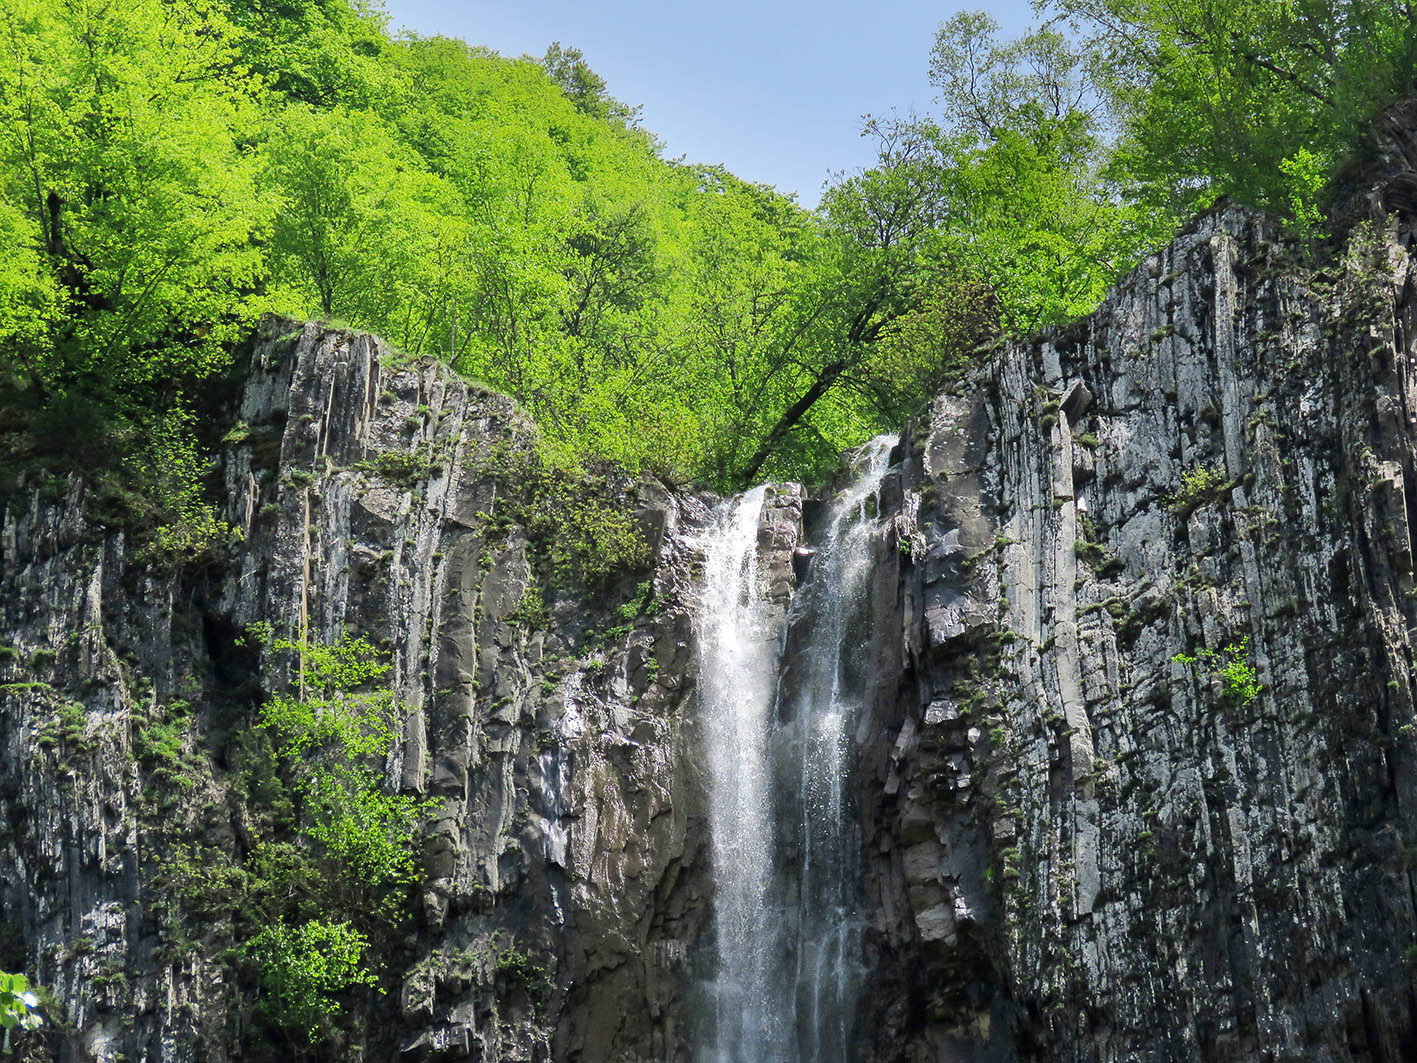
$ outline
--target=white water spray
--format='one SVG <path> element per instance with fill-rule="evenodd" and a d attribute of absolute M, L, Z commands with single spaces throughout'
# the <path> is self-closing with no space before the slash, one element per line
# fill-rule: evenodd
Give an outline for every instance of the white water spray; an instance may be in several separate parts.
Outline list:
<path fill-rule="evenodd" d="M 771 895 L 775 842 L 768 757 L 777 652 L 776 633 L 770 630 L 762 607 L 757 568 L 757 534 L 765 488 L 759 487 L 728 504 L 706 537 L 703 594 L 700 619 L 700 685 L 708 766 L 711 849 L 715 878 L 716 973 L 711 985 L 715 1044 L 702 1058 L 718 1063 L 764 1063 L 781 1058 L 786 1044 L 787 1000 L 777 970 L 780 950 L 774 930 L 779 929 Z"/>
<path fill-rule="evenodd" d="M 862 976 L 859 830 L 850 791 L 855 755 L 850 743 L 864 690 L 860 667 L 869 638 L 869 576 L 876 530 L 876 501 L 894 440 L 880 437 L 859 453 L 855 481 L 833 501 L 806 595 L 805 675 L 789 695 L 781 725 L 776 722 L 778 638 L 762 601 L 757 562 L 757 534 L 765 490 L 761 487 L 725 504 L 703 541 L 705 558 L 699 628 L 701 708 L 707 753 L 711 847 L 715 880 L 716 967 L 709 988 L 713 1014 L 710 1041 L 698 1054 L 703 1063 L 842 1063 L 847 1059 Z"/>

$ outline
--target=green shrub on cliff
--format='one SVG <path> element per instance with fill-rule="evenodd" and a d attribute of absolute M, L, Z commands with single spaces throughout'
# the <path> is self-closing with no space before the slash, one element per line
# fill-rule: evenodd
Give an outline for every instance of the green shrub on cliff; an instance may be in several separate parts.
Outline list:
<path fill-rule="evenodd" d="M 614 468 L 584 469 L 557 463 L 530 446 L 502 446 L 477 463 L 477 474 L 491 478 L 498 486 L 493 512 L 482 514 L 493 532 L 502 533 L 520 527 L 528 539 L 533 567 L 544 586 L 600 591 L 625 576 L 641 571 L 650 559 L 649 549 L 629 509 L 628 485 Z"/>
<path fill-rule="evenodd" d="M 340 1011 L 340 996 L 357 987 L 377 987 L 378 979 L 364 964 L 364 956 L 370 942 L 347 922 L 337 923 L 314 919 L 292 926 L 280 921 L 264 928 L 238 951 L 257 968 L 263 992 L 261 1010 L 279 1025 L 314 1042 L 324 1028 Z"/>
<path fill-rule="evenodd" d="M 1249 705 L 1255 701 L 1264 690 L 1249 654 L 1249 640 L 1246 636 L 1228 644 L 1220 650 L 1202 649 L 1193 654 L 1177 653 L 1172 659 L 1178 663 L 1189 666 L 1203 663 L 1205 671 L 1221 683 L 1222 696 L 1228 704 L 1237 707 Z"/>
<path fill-rule="evenodd" d="M 435 803 L 385 789 L 384 759 L 399 739 L 397 707 L 392 691 L 377 686 L 390 669 L 366 639 L 346 637 L 329 646 L 282 638 L 271 641 L 273 651 L 293 654 L 291 689 L 274 695 L 261 707 L 258 724 L 272 735 L 276 752 L 296 799 L 296 827 L 333 873 L 331 883 L 339 887 L 342 900 L 374 915 L 387 916 L 416 874 L 415 849 L 419 826 Z"/>
<path fill-rule="evenodd" d="M 399 711 L 392 693 L 384 685 L 391 666 L 365 638 L 345 637 L 331 644 L 275 637 L 263 626 L 249 633 L 289 666 L 288 686 L 269 697 L 258 711 L 257 729 L 244 740 L 238 759 L 250 839 L 249 851 L 235 861 L 212 849 L 175 844 L 153 891 L 170 893 L 177 910 L 168 921 L 172 937 L 200 936 L 225 916 L 236 939 L 231 954 L 245 965 L 259 990 L 257 1011 L 268 1027 L 305 1043 L 333 1036 L 352 992 L 377 986 L 381 969 L 397 953 L 412 890 L 420 874 L 415 847 L 434 803 L 388 789 L 384 760 L 398 740 Z"/>

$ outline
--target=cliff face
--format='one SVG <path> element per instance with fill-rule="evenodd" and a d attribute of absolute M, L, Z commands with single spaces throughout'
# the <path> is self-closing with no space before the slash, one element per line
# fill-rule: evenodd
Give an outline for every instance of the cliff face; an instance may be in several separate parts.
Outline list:
<path fill-rule="evenodd" d="M 279 690 L 286 664 L 242 635 L 260 621 L 318 643 L 361 632 L 386 649 L 406 725 L 387 772 L 402 790 L 442 800 L 421 857 L 428 877 L 387 995 L 360 1003 L 353 1038 L 371 1054 L 484 1059 L 673 1059 L 684 1053 L 680 1004 L 689 949 L 707 915 L 702 789 L 687 740 L 695 675 L 684 530 L 703 520 L 705 502 L 621 482 L 607 488 L 655 549 L 646 569 L 592 595 L 536 585 L 535 544 L 522 520 L 529 439 L 511 403 L 427 365 L 401 365 L 371 337 L 274 321 L 264 324 L 221 457 L 222 513 L 245 537 L 228 555 L 193 572 L 165 575 L 87 517 L 82 477 L 6 505 L 0 569 L 0 625 L 5 633 L 0 781 L 6 815 L 0 842 L 0 887 L 7 969 L 25 969 L 58 996 L 65 1026 L 34 1051 L 68 1059 L 215 1060 L 284 1052 L 249 1041 L 250 985 L 240 986 L 224 950 L 233 944 L 218 874 L 259 842 L 236 794 L 235 754 L 265 692 Z M 181 750 L 161 758 L 152 752 L 149 728 L 176 720 Z M 196 880 L 185 894 L 173 887 L 180 869 Z M 531 969 L 498 962 L 507 954 L 526 956 Z"/>
<path fill-rule="evenodd" d="M 1401 1060 L 1417 1052 L 1414 1002 L 1417 720 L 1413 705 L 1414 544 L 1408 506 L 1417 500 L 1417 279 L 1405 220 L 1354 233 L 1342 258 L 1318 264 L 1256 214 L 1222 208 L 1138 268 L 1091 319 L 1002 351 L 904 433 L 881 487 L 864 659 L 855 802 L 862 824 L 867 963 L 854 1057 L 869 1060 Z M 441 802 L 421 855 L 426 884 L 391 949 L 386 994 L 354 998 L 344 1057 L 615 1061 L 692 1059 L 713 950 L 706 800 L 693 611 L 710 499 L 605 477 L 593 486 L 602 507 L 634 522 L 652 549 L 640 572 L 555 583 L 579 555 L 536 510 L 528 431 L 511 404 L 428 365 L 401 362 L 371 337 L 271 321 L 262 326 L 219 459 L 220 509 L 244 538 L 203 565 L 169 573 L 91 518 L 82 474 L 6 500 L 0 539 L 0 969 L 24 969 L 57 994 L 50 1034 L 26 1045 L 33 1058 L 157 1061 L 289 1058 L 288 1046 L 257 1044 L 221 876 L 260 842 L 238 780 L 257 705 L 286 679 L 287 662 L 244 635 L 260 623 L 319 642 L 364 632 L 387 652 L 406 723 L 386 766 L 391 784 Z M 794 548 L 821 532 L 823 506 L 786 484 L 766 492 L 757 567 L 771 617 L 796 624 Z M 1381 207 L 1403 210 L 1403 138 L 1392 136 Z M 783 675 L 803 675 L 804 638 L 783 632 Z"/>
<path fill-rule="evenodd" d="M 1094 316 L 1064 332 L 1010 348 L 990 363 L 967 395 L 940 398 L 903 443 L 894 534 L 880 545 L 876 658 L 881 676 L 864 733 L 861 785 L 876 933 L 869 1059 L 1408 1059 L 1417 1048 L 1410 991 L 1417 930 L 1412 875 L 1417 727 L 1413 703 L 1413 501 L 1417 501 L 1416 268 L 1392 233 L 1357 232 L 1339 264 L 1306 266 L 1269 221 L 1232 208 L 1208 216 L 1133 273 Z"/>

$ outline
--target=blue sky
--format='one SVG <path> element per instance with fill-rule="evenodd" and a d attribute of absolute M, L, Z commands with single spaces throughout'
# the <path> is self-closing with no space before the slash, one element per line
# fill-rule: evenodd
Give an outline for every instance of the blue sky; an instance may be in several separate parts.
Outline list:
<path fill-rule="evenodd" d="M 581 48 L 592 68 L 607 80 L 611 94 L 627 103 L 643 105 L 643 123 L 667 143 L 667 154 L 703 163 L 722 163 L 741 177 L 797 192 L 804 205 L 816 205 L 822 184 L 832 172 L 856 169 L 872 162 L 871 144 L 859 137 L 862 115 L 931 110 L 934 95 L 927 76 L 929 50 L 937 24 L 958 9 L 987 7 L 1008 34 L 1022 31 L 1033 17 L 1027 0 L 1009 0 L 991 5 L 948 0 L 931 4 L 910 0 L 877 0 L 871 3 L 723 0 L 710 3 L 541 0 L 385 0 L 392 28 L 459 37 L 509 55 L 542 55 L 552 41 Z"/>

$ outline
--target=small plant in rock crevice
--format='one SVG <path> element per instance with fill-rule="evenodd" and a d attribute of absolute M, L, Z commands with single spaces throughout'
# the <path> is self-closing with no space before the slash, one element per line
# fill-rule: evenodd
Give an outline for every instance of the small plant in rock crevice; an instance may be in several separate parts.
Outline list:
<path fill-rule="evenodd" d="M 1224 472 L 1213 465 L 1202 463 L 1194 466 L 1182 473 L 1180 483 L 1177 490 L 1166 497 L 1167 508 L 1181 517 L 1187 515 L 1199 506 L 1228 492 L 1236 486 L 1237 481 L 1227 478 Z"/>
<path fill-rule="evenodd" d="M 1263 689 L 1249 654 L 1249 640 L 1247 636 L 1228 644 L 1220 650 L 1202 649 L 1193 654 L 1179 653 L 1173 656 L 1173 661 L 1189 666 L 1202 664 L 1207 673 L 1220 681 L 1223 697 L 1227 703 L 1238 706 L 1249 705 L 1258 698 Z"/>

